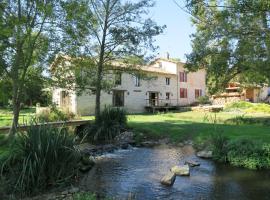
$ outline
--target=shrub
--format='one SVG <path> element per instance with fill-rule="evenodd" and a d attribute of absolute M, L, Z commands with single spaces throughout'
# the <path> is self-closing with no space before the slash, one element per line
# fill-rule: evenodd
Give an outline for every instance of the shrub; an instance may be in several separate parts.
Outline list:
<path fill-rule="evenodd" d="M 62 121 L 66 121 L 71 120 L 76 118 L 74 117 L 76 117 L 74 113 L 69 111 L 63 111 L 58 109 L 54 106 L 53 105 L 50 111 L 51 112 L 43 112 L 39 113 L 36 117 L 37 121 L 41 122 L 45 122 Z"/>
<path fill-rule="evenodd" d="M 265 157 L 267 153 L 268 152 L 264 152 L 263 145 L 262 143 L 256 141 L 256 142 L 249 139 L 237 139 L 239 140 L 234 140 L 229 143 L 228 148 L 228 160 L 232 165 L 236 166 L 240 166 L 251 169 L 254 169 L 269 168 L 270 166 L 264 162 Z"/>
<path fill-rule="evenodd" d="M 229 139 L 225 136 L 222 134 L 216 133 L 218 134 L 213 134 L 211 137 L 211 141 L 213 153 L 213 158 L 218 161 L 222 162 L 226 162 L 227 160 L 228 147 L 228 143 Z"/>
<path fill-rule="evenodd" d="M 82 134 L 80 131 L 79 136 L 84 135 L 83 137 L 85 138 L 87 137 L 90 141 L 94 142 L 99 141 L 110 141 L 114 139 L 114 137 L 118 135 L 122 130 L 126 128 L 127 124 L 127 115 L 125 110 L 120 108 L 106 107 L 105 108 L 101 113 L 98 119 L 96 119 L 94 123 L 86 126 L 85 127 Z"/>
<path fill-rule="evenodd" d="M 246 168 L 251 169 L 270 169 L 270 144 L 265 144 L 261 142 L 250 140 L 252 139 L 244 139 L 230 140 L 230 141 L 223 136 L 217 136 L 213 141 L 212 146 L 213 144 L 213 151 L 214 159 L 220 161 L 224 162 L 228 162 L 232 165 Z"/>
<path fill-rule="evenodd" d="M 68 180 L 72 179 L 77 172 L 77 164 L 80 158 L 79 154 L 73 147 L 73 138 L 68 133 L 66 129 L 56 128 L 44 125 L 40 126 L 31 126 L 25 133 L 19 133 L 10 147 L 8 155 L 2 158 L 1 166 L 2 177 L 6 179 L 7 192 L 16 193 L 24 196 L 25 195 L 33 194 L 39 191 L 64 184 Z"/>
<path fill-rule="evenodd" d="M 252 103 L 244 101 L 241 101 L 232 103 L 226 105 L 224 111 L 242 111 L 250 113 L 270 113 L 270 105 L 263 103 Z"/>
<path fill-rule="evenodd" d="M 243 110 L 251 107 L 255 104 L 249 102 L 243 101 L 236 101 L 238 102 L 235 102 L 227 104 L 226 103 L 225 110 Z"/>
<path fill-rule="evenodd" d="M 201 96 L 197 98 L 197 102 L 200 104 L 209 104 L 210 102 L 210 100 L 208 96 Z"/>
<path fill-rule="evenodd" d="M 266 113 L 270 114 L 270 105 L 263 103 L 259 103 L 257 104 L 253 104 L 255 105 L 251 107 L 246 110 L 246 112 L 253 113 Z"/>

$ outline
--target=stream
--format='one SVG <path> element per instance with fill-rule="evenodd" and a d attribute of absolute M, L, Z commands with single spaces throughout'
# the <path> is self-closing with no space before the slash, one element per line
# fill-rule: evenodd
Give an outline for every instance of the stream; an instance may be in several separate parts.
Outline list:
<path fill-rule="evenodd" d="M 133 148 L 126 150 L 120 150 L 110 154 L 106 154 L 97 158 L 97 163 L 93 169 L 81 180 L 81 187 L 88 191 L 96 193 L 98 197 L 113 197 L 116 199 L 126 199 L 131 196 L 135 199 L 142 200 L 162 199 L 167 200 L 189 199 L 208 200 L 234 200 L 239 200 L 254 199 L 259 200 L 270 199 L 270 171 L 253 171 L 216 163 L 212 161 L 198 158 L 194 155 L 194 149 L 190 146 L 180 147 L 162 146 L 152 148 Z M 176 181 L 172 187 L 167 187 L 160 184 L 160 179 L 169 171 L 172 166 L 179 164 L 183 164 L 187 160 L 193 160 L 198 161 L 201 165 L 197 167 L 190 168 L 190 177 L 176 177 Z"/>

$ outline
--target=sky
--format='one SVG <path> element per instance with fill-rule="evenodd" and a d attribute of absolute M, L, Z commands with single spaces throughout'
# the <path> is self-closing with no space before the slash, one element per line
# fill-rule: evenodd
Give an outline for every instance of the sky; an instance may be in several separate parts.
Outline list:
<path fill-rule="evenodd" d="M 158 51 L 159 54 L 158 57 L 166 57 L 166 52 L 169 52 L 171 58 L 179 58 L 183 61 L 185 61 L 185 54 L 190 53 L 191 51 L 191 40 L 190 35 L 195 32 L 195 28 L 192 24 L 190 20 L 190 16 L 179 8 L 174 2 L 173 0 L 156 0 L 156 4 L 154 8 L 151 9 L 151 17 L 160 25 L 166 25 L 167 27 L 163 34 L 158 36 L 156 39 L 156 43 L 160 48 Z M 183 0 L 177 0 L 178 3 L 183 5 Z"/>

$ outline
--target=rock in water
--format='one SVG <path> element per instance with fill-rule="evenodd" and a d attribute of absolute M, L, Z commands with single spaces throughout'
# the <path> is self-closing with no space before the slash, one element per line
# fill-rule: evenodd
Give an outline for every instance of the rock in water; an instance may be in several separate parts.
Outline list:
<path fill-rule="evenodd" d="M 200 166 L 200 163 L 197 162 L 192 160 L 187 160 L 189 161 L 185 161 L 185 164 L 189 165 L 191 167 Z"/>
<path fill-rule="evenodd" d="M 197 152 L 197 156 L 201 158 L 212 158 L 212 151 L 208 151 L 205 150 Z"/>
<path fill-rule="evenodd" d="M 175 175 L 182 176 L 186 176 L 190 175 L 189 168 L 189 166 L 187 165 L 183 165 L 179 166 L 175 166 L 171 168 L 171 173 L 172 171 Z"/>
<path fill-rule="evenodd" d="M 176 176 L 173 172 L 168 172 L 161 180 L 161 182 L 163 185 L 172 186 L 174 184 Z"/>

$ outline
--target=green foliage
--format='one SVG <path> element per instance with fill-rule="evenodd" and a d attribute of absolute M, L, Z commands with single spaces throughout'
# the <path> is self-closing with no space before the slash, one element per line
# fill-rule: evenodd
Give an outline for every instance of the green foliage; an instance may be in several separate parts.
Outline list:
<path fill-rule="evenodd" d="M 247 109 L 246 112 L 251 113 L 265 113 L 270 114 L 270 106 L 269 104 L 259 103 L 257 104 L 256 104 L 253 106 Z"/>
<path fill-rule="evenodd" d="M 263 11 L 269 10 L 270 6 L 269 1 L 262 0 L 252 1 L 248 0 L 234 1 L 229 0 L 217 1 L 199 0 L 201 1 L 186 0 L 186 7 L 189 13 L 194 16 L 191 20 L 196 27 L 196 33 L 192 35 L 192 52 L 187 57 L 187 64 L 186 66 L 189 70 L 194 71 L 202 67 L 206 68 L 207 72 L 207 83 L 210 95 L 225 89 L 228 82 L 232 80 L 236 80 L 247 83 L 257 84 L 268 83 L 270 78 L 270 61 L 269 57 L 270 43 L 270 34 L 265 35 L 265 30 L 269 30 L 268 20 L 270 15 Z"/>
<path fill-rule="evenodd" d="M 215 135 L 210 142 L 212 142 L 213 158 L 218 161 L 230 163 L 232 165 L 246 168 L 251 169 L 270 169 L 270 143 L 263 143 L 259 141 L 254 141 L 250 139 L 246 139 L 244 138 L 231 140 L 221 135 Z"/>
<path fill-rule="evenodd" d="M 16 136 L 15 140 L 9 149 L 9 151 L 5 156 L 1 158 L 1 166 L 2 172 L 1 177 L 6 180 L 6 185 L 5 183 L 7 193 L 16 193 L 24 196 L 25 195 L 33 194 L 51 187 L 55 187 L 66 183 L 66 181 L 71 180 L 77 174 L 77 164 L 80 158 L 79 153 L 73 148 L 73 138 L 68 133 L 66 129 L 62 128 L 59 129 L 44 125 L 40 126 L 41 127 L 32 126 L 24 133 L 20 133 Z"/>
<path fill-rule="evenodd" d="M 9 101 L 11 100 L 12 94 L 12 85 L 10 80 L 5 77 L 1 78 L 0 79 L 0 107 L 5 107 L 9 106 Z"/>
<path fill-rule="evenodd" d="M 254 106 L 254 104 L 249 102 L 243 101 L 236 101 L 238 102 L 234 102 L 226 105 L 224 110 L 226 111 L 237 110 L 242 110 L 247 109 Z"/>
<path fill-rule="evenodd" d="M 240 139 L 238 140 L 234 140 L 229 143 L 228 148 L 227 158 L 229 163 L 235 166 L 240 166 L 251 169 L 269 169 L 270 167 L 269 156 L 270 158 L 269 149 L 270 144 L 264 144 L 260 142 L 256 141 L 253 141 L 249 139 Z"/>
<path fill-rule="evenodd" d="M 84 134 L 78 133 L 83 136 L 88 138 L 88 140 L 93 141 L 110 141 L 114 139 L 114 137 L 118 135 L 127 125 L 127 114 L 125 110 L 120 108 L 106 107 L 105 107 L 103 111 L 101 113 L 98 119 L 95 120 L 94 124 L 91 124 L 84 128 L 83 133 Z"/>
<path fill-rule="evenodd" d="M 211 135 L 211 144 L 213 152 L 213 158 L 221 162 L 225 162 L 227 161 L 228 143 L 229 139 L 225 136 L 222 134 L 218 133 Z"/>
<path fill-rule="evenodd" d="M 209 104 L 210 102 L 210 100 L 208 96 L 201 96 L 197 98 L 197 102 L 200 104 Z"/>
<path fill-rule="evenodd" d="M 269 104 L 261 103 L 252 103 L 244 101 L 238 101 L 240 102 L 236 102 L 229 104 L 226 105 L 224 111 L 240 111 L 248 113 L 265 113 L 270 114 L 270 106 Z"/>
<path fill-rule="evenodd" d="M 76 116 L 73 112 L 67 111 L 63 111 L 58 109 L 54 106 L 52 106 L 50 112 L 42 112 L 36 115 L 36 120 L 39 122 L 46 122 L 63 121 L 68 121 L 76 118 Z"/>
<path fill-rule="evenodd" d="M 73 200 L 96 200 L 96 195 L 95 194 L 87 193 L 78 193 L 74 195 L 73 196 Z"/>
<path fill-rule="evenodd" d="M 238 125 L 253 124 L 269 126 L 270 124 L 270 119 L 269 115 L 268 117 L 258 117 L 256 118 L 248 117 L 243 114 L 244 115 L 238 115 L 232 118 L 225 120 L 224 124 Z"/>

